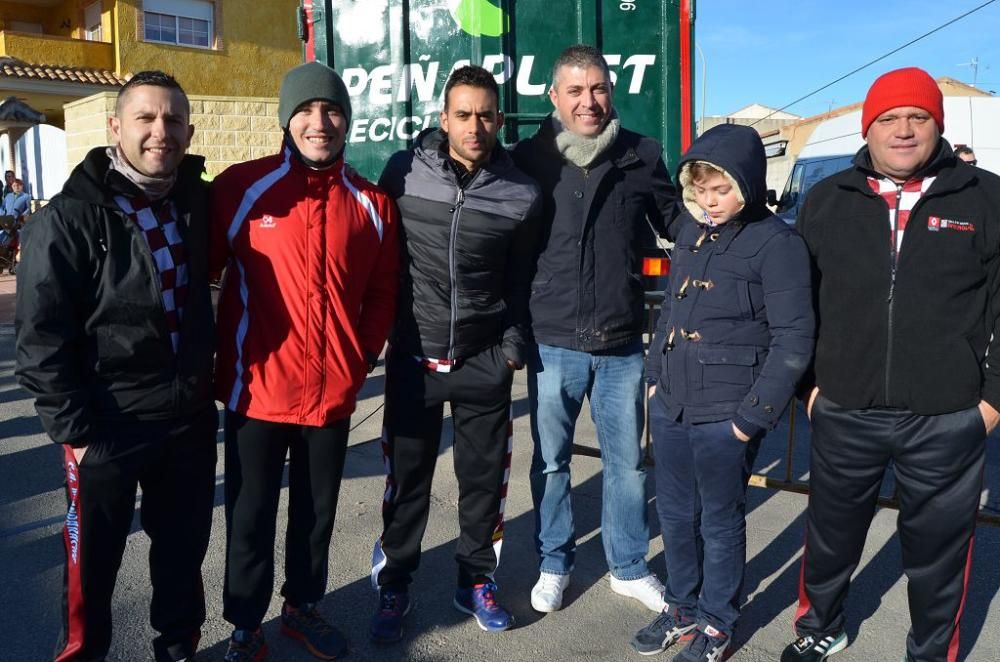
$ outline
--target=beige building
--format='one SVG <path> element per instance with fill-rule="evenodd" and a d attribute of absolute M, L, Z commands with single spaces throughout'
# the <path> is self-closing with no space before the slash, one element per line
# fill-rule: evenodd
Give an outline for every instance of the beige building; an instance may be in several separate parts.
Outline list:
<path fill-rule="evenodd" d="M 801 120 L 801 116 L 768 107 L 757 103 L 753 103 L 725 116 L 712 116 L 706 117 L 698 124 L 698 135 L 719 124 L 736 124 L 751 125 L 762 135 L 789 124 Z"/>

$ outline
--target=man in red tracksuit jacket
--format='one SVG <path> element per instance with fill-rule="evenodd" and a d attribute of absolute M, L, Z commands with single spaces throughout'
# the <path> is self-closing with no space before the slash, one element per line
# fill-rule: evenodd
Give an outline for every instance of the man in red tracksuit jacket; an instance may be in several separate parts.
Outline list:
<path fill-rule="evenodd" d="M 346 639 L 321 618 L 314 606 L 326 592 L 329 549 L 349 429 L 357 393 L 381 351 L 392 322 L 398 285 L 397 210 L 389 196 L 344 166 L 343 152 L 351 111 L 347 90 L 335 70 L 314 61 L 291 69 L 282 82 L 278 117 L 286 138 L 279 154 L 230 167 L 214 181 L 212 198 L 212 268 L 229 267 L 219 306 L 219 345 L 216 369 L 216 396 L 225 406 L 225 447 L 227 546 L 224 617 L 235 626 L 226 662 L 262 659 L 266 646 L 260 628 L 273 587 L 275 522 L 285 457 L 289 455 L 289 506 L 281 632 L 302 641 L 314 656 L 330 660 L 346 651 Z"/>

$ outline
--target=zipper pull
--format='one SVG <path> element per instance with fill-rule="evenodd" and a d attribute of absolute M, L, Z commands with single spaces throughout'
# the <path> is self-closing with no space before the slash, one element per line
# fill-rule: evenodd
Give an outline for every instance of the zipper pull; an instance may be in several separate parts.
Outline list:
<path fill-rule="evenodd" d="M 454 206 L 449 209 L 449 213 L 453 214 L 463 205 L 464 201 L 464 190 L 460 187 L 458 191 L 455 199 Z"/>

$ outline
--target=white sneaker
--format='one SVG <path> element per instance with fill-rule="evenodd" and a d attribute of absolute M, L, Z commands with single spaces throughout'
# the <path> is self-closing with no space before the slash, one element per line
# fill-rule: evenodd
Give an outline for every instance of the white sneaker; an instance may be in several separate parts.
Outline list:
<path fill-rule="evenodd" d="M 621 580 L 610 575 L 610 582 L 611 588 L 615 593 L 638 600 L 651 611 L 660 612 L 665 608 L 666 604 L 663 598 L 664 587 L 653 573 L 644 577 L 633 580 Z"/>
<path fill-rule="evenodd" d="M 538 612 L 548 613 L 557 611 L 562 607 L 563 592 L 569 586 L 570 578 L 568 574 L 563 575 L 542 571 L 538 580 L 531 590 L 531 607 Z"/>

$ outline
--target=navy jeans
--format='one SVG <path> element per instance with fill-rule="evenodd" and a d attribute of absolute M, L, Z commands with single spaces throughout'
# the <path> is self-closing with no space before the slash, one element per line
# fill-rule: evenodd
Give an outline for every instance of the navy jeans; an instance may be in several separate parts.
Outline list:
<path fill-rule="evenodd" d="M 534 451 L 530 473 L 530 480 L 536 518 L 535 540 L 540 559 L 540 570 L 555 574 L 569 574 L 574 566 L 576 546 L 571 499 L 570 463 L 575 427 L 585 397 L 589 398 L 603 465 L 601 532 L 606 559 L 612 575 L 619 580 L 635 580 L 651 574 L 645 561 L 649 540 L 643 459 L 641 447 L 643 354 L 641 343 L 637 340 L 629 345 L 594 354 L 541 344 L 529 364 L 528 385 Z"/>
<path fill-rule="evenodd" d="M 690 617 L 731 635 L 738 619 L 746 556 L 746 524 L 745 520 L 746 486 L 760 442 L 759 436 L 744 444 L 734 436 L 731 420 L 708 423 L 692 424 L 670 420 L 658 398 L 650 401 L 650 421 L 655 459 L 656 503 L 661 526 L 667 572 L 665 601 Z"/>

